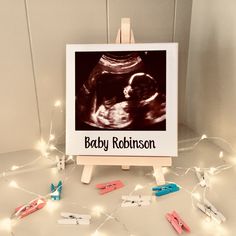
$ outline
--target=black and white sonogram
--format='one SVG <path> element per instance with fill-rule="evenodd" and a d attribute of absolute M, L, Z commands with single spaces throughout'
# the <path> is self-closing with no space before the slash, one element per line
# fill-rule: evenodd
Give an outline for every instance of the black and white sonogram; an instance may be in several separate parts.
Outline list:
<path fill-rule="evenodd" d="M 75 130 L 166 130 L 166 50 L 158 51 L 152 51 L 92 52 L 75 52 L 75 92 L 76 96 L 75 109 Z"/>

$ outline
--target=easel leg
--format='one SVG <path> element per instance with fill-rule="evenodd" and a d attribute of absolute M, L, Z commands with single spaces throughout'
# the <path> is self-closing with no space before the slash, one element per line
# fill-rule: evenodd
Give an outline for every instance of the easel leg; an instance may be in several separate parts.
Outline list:
<path fill-rule="evenodd" d="M 92 165 L 85 165 L 83 168 L 83 170 L 81 178 L 81 182 L 84 183 L 89 184 L 91 180 L 93 169 L 94 166 Z"/>
<path fill-rule="evenodd" d="M 162 169 L 163 168 L 159 166 L 157 167 L 158 166 L 153 166 L 154 174 L 156 181 L 157 185 L 163 185 L 165 184 L 165 180 L 164 175 Z"/>

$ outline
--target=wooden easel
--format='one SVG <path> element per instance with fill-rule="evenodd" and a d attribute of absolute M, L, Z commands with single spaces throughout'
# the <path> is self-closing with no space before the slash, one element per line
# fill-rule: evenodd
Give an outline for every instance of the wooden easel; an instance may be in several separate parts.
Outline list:
<path fill-rule="evenodd" d="M 122 170 L 128 170 L 132 166 L 152 166 L 154 170 L 154 176 L 156 180 L 157 185 L 161 185 L 165 183 L 164 173 L 163 175 L 162 167 L 167 166 L 171 166 L 172 162 L 171 157 L 126 157 L 104 156 L 77 156 L 77 165 L 84 165 L 83 171 L 81 179 L 81 182 L 88 184 L 90 183 L 94 166 L 99 165 L 115 165 L 122 166 Z M 135 43 L 133 32 L 130 25 L 130 18 L 121 18 L 121 27 L 118 31 L 116 39 L 116 43 Z"/>

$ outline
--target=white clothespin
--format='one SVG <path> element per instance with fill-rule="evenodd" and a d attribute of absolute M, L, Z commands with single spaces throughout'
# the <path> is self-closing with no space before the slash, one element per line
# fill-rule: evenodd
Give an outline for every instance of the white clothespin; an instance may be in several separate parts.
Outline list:
<path fill-rule="evenodd" d="M 64 155 L 59 157 L 57 155 L 56 159 L 57 157 L 57 166 L 58 170 L 64 170 L 65 168 L 65 156 Z"/>
<path fill-rule="evenodd" d="M 212 219 L 219 224 L 225 221 L 226 221 L 226 219 L 221 212 L 219 212 L 206 198 L 202 203 L 200 202 L 197 203 L 198 208 L 208 216 Z"/>
<path fill-rule="evenodd" d="M 85 215 L 77 214 L 73 213 L 63 212 L 61 214 L 62 219 L 57 220 L 58 224 L 64 224 L 79 225 L 77 224 L 82 225 L 86 225 L 90 224 L 90 222 L 91 216 L 89 215 Z"/>
<path fill-rule="evenodd" d="M 152 199 L 151 196 L 146 196 L 137 195 L 133 196 L 122 196 L 123 203 L 122 201 L 121 207 L 137 207 L 146 206 L 150 205 Z"/>
<path fill-rule="evenodd" d="M 201 187 L 209 187 L 209 178 L 207 173 L 208 172 L 204 170 L 202 171 L 197 168 L 195 168 L 197 179 L 198 177 L 199 182 Z"/>

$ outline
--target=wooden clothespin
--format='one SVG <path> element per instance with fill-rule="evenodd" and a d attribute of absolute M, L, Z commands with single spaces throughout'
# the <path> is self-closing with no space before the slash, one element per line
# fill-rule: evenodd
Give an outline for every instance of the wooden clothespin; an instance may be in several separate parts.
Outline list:
<path fill-rule="evenodd" d="M 22 218 L 29 215 L 30 214 L 31 214 L 36 211 L 43 208 L 46 204 L 46 199 L 42 198 L 38 198 L 36 199 L 35 199 L 30 202 L 29 203 L 22 206 L 16 208 L 15 211 L 14 216 L 19 217 L 17 218 Z"/>
<path fill-rule="evenodd" d="M 151 196 L 147 196 L 137 195 L 131 196 L 127 195 L 129 196 L 122 196 L 123 203 L 122 201 L 121 207 L 136 207 L 147 206 L 151 204 L 151 200 L 152 200 Z"/>
<path fill-rule="evenodd" d="M 90 224 L 90 222 L 91 216 L 89 215 L 84 215 L 72 213 L 64 212 L 63 212 L 60 214 L 62 218 L 57 221 L 59 225 L 60 224 L 65 224 L 69 225 L 67 224 L 74 225 L 86 225 Z"/>
<path fill-rule="evenodd" d="M 173 183 L 169 183 L 171 184 L 160 185 L 162 186 L 153 187 L 152 190 L 155 191 L 155 195 L 159 197 L 160 196 L 161 196 L 171 193 L 178 191 L 179 191 L 180 188 L 175 184 Z"/>
<path fill-rule="evenodd" d="M 173 211 L 172 213 L 168 213 L 166 214 L 166 218 L 171 224 L 178 234 L 183 234 L 181 233 L 185 230 L 186 232 L 190 232 L 190 228 L 181 218 L 178 214 L 177 212 Z"/>
<path fill-rule="evenodd" d="M 97 183 L 96 188 L 100 189 L 100 193 L 99 191 L 100 194 L 104 194 L 115 190 L 123 187 L 124 185 L 120 180 L 116 180 L 116 181 L 107 182 L 107 183 L 98 184 Z"/>
<path fill-rule="evenodd" d="M 213 220 L 219 224 L 226 221 L 226 219 L 223 214 L 216 209 L 215 206 L 214 206 L 206 199 L 205 198 L 203 202 L 199 202 L 197 203 L 197 207 L 208 216 Z"/>

